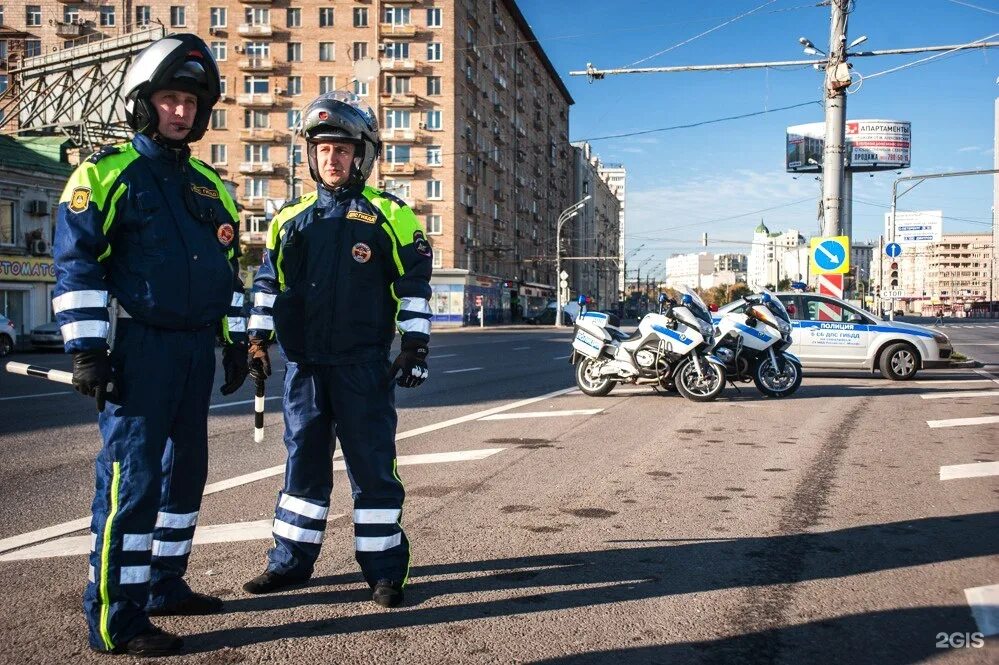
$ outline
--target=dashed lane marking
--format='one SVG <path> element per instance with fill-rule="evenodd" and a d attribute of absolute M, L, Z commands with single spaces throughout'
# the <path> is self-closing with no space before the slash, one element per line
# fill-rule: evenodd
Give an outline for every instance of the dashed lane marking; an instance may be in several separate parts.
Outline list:
<path fill-rule="evenodd" d="M 562 360 L 567 359 L 569 358 L 571 354 L 570 355 L 558 356 L 554 357 L 555 360 Z"/>
<path fill-rule="evenodd" d="M 522 346 L 520 347 L 514 347 L 513 346 L 512 351 L 519 351 L 528 350 L 532 347 L 526 346 Z"/>
<path fill-rule="evenodd" d="M 457 357 L 459 354 L 452 353 L 450 354 L 435 354 L 428 357 L 434 360 L 453 357 Z"/>
<path fill-rule="evenodd" d="M 932 428 L 942 428 L 964 426 L 983 425 L 999 423 L 999 416 L 985 416 L 981 417 L 961 418 L 927 421 L 927 425 Z"/>
<path fill-rule="evenodd" d="M 472 368 L 468 368 L 452 370 L 448 370 L 443 372 L 445 374 L 453 374 L 469 372 L 482 370 L 482 367 L 474 367 Z"/>
<path fill-rule="evenodd" d="M 978 626 L 980 632 L 987 636 L 999 635 L 999 584 L 965 589 L 965 595 L 973 616 Z"/>
<path fill-rule="evenodd" d="M 537 418 L 595 415 L 603 411 L 603 409 L 597 409 L 584 409 L 538 412 L 506 413 L 492 415 L 479 419 L 485 421 Z"/>
<path fill-rule="evenodd" d="M 991 383 L 992 379 L 974 379 L 968 378 L 966 379 L 938 379 L 916 380 L 910 382 L 910 383 L 922 385 L 929 385 L 945 383 Z"/>
<path fill-rule="evenodd" d="M 0 401 L 6 401 L 53 396 L 60 395 L 72 394 L 74 391 L 56 391 L 58 392 L 53 392 L 16 396 L 0 398 Z"/>
<path fill-rule="evenodd" d="M 941 481 L 946 480 L 987 477 L 999 475 L 999 462 L 979 462 L 968 464 L 941 466 L 939 471 Z"/>
<path fill-rule="evenodd" d="M 990 390 L 986 391 L 959 391 L 945 392 L 926 394 L 921 394 L 920 397 L 927 400 L 934 399 L 963 398 L 967 397 L 971 398 L 976 397 L 999 397 L 999 390 Z"/>

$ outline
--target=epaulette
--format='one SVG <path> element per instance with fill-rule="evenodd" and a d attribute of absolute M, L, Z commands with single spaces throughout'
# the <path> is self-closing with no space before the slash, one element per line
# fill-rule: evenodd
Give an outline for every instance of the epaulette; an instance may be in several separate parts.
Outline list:
<path fill-rule="evenodd" d="M 122 151 L 120 145 L 108 145 L 101 148 L 85 160 L 95 164 L 101 160 L 112 155 L 118 154 Z"/>
<path fill-rule="evenodd" d="M 215 169 L 210 165 L 204 161 L 192 155 L 189 157 L 190 161 L 197 162 L 201 166 L 215 174 L 217 176 L 219 175 L 216 169 Z"/>
<path fill-rule="evenodd" d="M 285 209 L 298 204 L 302 200 L 301 196 L 293 199 L 285 203 L 278 209 L 278 213 Z"/>
<path fill-rule="evenodd" d="M 378 189 L 380 197 L 384 198 L 402 207 L 406 207 L 407 205 L 404 201 L 394 195 L 384 191 Z"/>

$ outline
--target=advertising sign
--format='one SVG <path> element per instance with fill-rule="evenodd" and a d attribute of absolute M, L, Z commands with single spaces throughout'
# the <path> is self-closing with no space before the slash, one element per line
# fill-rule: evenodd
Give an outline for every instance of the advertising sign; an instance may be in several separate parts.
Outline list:
<path fill-rule="evenodd" d="M 41 257 L 0 255 L 0 281 L 45 282 L 56 282 L 53 257 Z"/>
<path fill-rule="evenodd" d="M 942 234 L 942 210 L 934 210 L 930 211 L 895 211 L 895 227 L 894 234 L 892 234 L 890 213 L 885 213 L 885 237 L 900 245 L 914 245 L 935 243 L 940 241 Z"/>
<path fill-rule="evenodd" d="M 858 172 L 888 170 L 910 167 L 911 157 L 911 125 L 910 121 L 869 119 L 847 121 L 845 131 L 847 170 Z M 825 130 L 824 122 L 789 126 L 786 131 L 786 170 L 790 172 L 820 172 L 823 157 Z"/>

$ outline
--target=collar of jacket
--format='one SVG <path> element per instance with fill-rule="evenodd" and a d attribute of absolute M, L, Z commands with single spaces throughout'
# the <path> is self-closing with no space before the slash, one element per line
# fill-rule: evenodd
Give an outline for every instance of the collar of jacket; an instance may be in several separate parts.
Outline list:
<path fill-rule="evenodd" d="M 190 156 L 190 150 L 187 146 L 178 149 L 165 147 L 148 136 L 144 134 L 138 134 L 132 139 L 132 144 L 138 153 L 150 159 L 166 162 L 170 164 L 185 164 L 188 160 Z"/>
<path fill-rule="evenodd" d="M 318 205 L 322 208 L 330 208 L 338 206 L 351 199 L 360 196 L 363 189 L 363 184 L 348 186 L 350 187 L 343 187 L 333 190 L 329 188 L 323 183 L 319 183 L 317 188 L 318 194 Z"/>

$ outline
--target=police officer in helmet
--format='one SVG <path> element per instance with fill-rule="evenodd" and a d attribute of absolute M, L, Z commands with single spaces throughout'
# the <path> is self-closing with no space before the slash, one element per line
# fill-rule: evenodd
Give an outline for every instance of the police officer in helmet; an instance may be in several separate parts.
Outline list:
<path fill-rule="evenodd" d="M 238 212 L 217 173 L 191 155 L 189 144 L 202 138 L 221 86 L 217 67 L 204 41 L 191 34 L 178 34 L 159 39 L 136 56 L 125 74 L 123 90 L 127 121 L 136 134 L 130 143 L 105 147 L 83 162 L 71 176 L 60 202 L 54 248 L 57 281 L 52 302 L 68 352 L 73 354 L 73 386 L 81 393 L 96 398 L 103 445 L 96 462 L 89 577 L 83 600 L 93 650 L 142 656 L 170 655 L 181 650 L 181 638 L 154 627 L 149 616 L 210 614 L 221 610 L 222 600 L 192 591 L 184 579 L 207 472 L 207 415 L 214 376 L 216 339 L 223 341 L 224 394 L 235 392 L 243 382 L 247 371 L 245 308 L 238 264 Z"/>
<path fill-rule="evenodd" d="M 284 489 L 278 494 L 274 524 L 274 547 L 269 550 L 266 571 L 243 586 L 249 593 L 266 593 L 306 582 L 313 572 L 325 532 L 332 482 L 332 456 L 339 438 L 352 487 L 356 558 L 376 603 L 389 608 L 401 603 L 409 569 L 409 543 L 401 525 L 404 490 L 396 470 L 394 386 L 416 387 L 426 380 L 431 311 L 429 307 L 432 249 L 412 210 L 402 200 L 365 184 L 381 149 L 377 124 L 371 110 L 350 94 L 336 93 L 321 96 L 304 110 L 302 122 L 308 149 L 310 171 L 318 189 L 287 204 L 271 221 L 263 264 L 255 279 L 250 322 L 250 374 L 260 380 L 270 375 L 269 345 L 275 337 L 287 361 L 284 382 L 285 445 L 288 451 Z M 389 351 L 396 329 L 401 333 L 401 352 L 390 364 Z"/>

